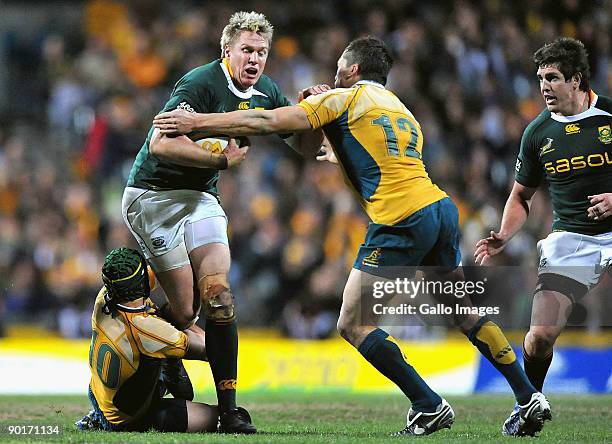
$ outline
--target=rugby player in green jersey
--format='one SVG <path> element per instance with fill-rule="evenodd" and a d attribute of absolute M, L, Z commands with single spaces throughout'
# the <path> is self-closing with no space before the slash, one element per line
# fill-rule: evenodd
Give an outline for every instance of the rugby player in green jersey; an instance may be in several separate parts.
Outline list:
<path fill-rule="evenodd" d="M 253 110 L 219 114 L 188 113 L 180 109 L 155 116 L 154 125 L 164 132 L 223 129 L 233 136 L 323 129 L 348 184 L 371 220 L 364 242 L 360 248 L 344 289 L 337 330 L 374 367 L 397 385 L 411 402 L 406 425 L 399 435 L 426 435 L 451 426 L 454 420 L 454 413 L 449 403 L 432 390 L 405 357 L 395 339 L 378 326 L 377 312 L 366 315 L 362 302 L 362 289 L 374 280 L 374 284 L 384 283 L 384 271 L 392 267 L 425 267 L 426 276 L 450 282 L 464 281 L 459 244 L 458 211 L 451 199 L 429 179 L 422 159 L 423 133 L 416 118 L 395 95 L 384 87 L 393 62 L 390 52 L 382 40 L 365 36 L 351 42 L 338 60 L 335 88 L 313 87 L 299 105 L 266 111 Z M 521 406 L 520 433 L 533 434 L 542 429 L 545 417 L 550 416 L 550 405 L 543 395 L 535 390 L 517 361 L 515 354 L 500 328 L 488 317 L 455 312 L 454 321 L 474 345 L 507 380 Z M 469 298 L 452 296 L 452 305 L 472 306 Z"/>
<path fill-rule="evenodd" d="M 523 349 L 525 371 L 536 389 L 541 390 L 553 356 L 553 345 L 566 324 L 572 305 L 598 284 L 604 272 L 609 269 L 612 262 L 612 135 L 612 102 L 610 98 L 596 95 L 589 87 L 589 66 L 585 47 L 580 41 L 570 38 L 560 38 L 536 51 L 534 56 L 540 88 L 547 108 L 524 130 L 516 166 L 515 184 L 505 205 L 500 229 L 476 244 L 475 257 L 476 263 L 483 264 L 503 250 L 509 241 L 521 228 L 527 219 L 532 198 L 543 179 L 547 181 L 554 214 L 552 233 L 545 239 L 538 242 L 539 264 L 538 281 L 533 302 L 530 328 L 524 340 Z M 517 434 L 518 414 L 514 411 L 504 425 L 503 432 L 511 436 Z"/>
<path fill-rule="evenodd" d="M 206 320 L 206 348 L 217 392 L 221 433 L 255 433 L 256 429 L 236 406 L 238 336 L 234 311 L 234 300 L 228 280 L 230 261 L 227 233 L 227 219 L 217 197 L 217 183 L 220 170 L 238 165 L 245 157 L 248 147 L 239 147 L 233 139 L 222 138 L 223 134 L 213 133 L 211 139 L 194 132 L 184 135 L 165 135 L 152 127 L 133 165 L 123 197 L 122 207 L 124 219 L 153 269 L 170 302 L 169 318 L 179 330 L 183 330 L 196 321 L 201 299 Z M 176 84 L 163 111 L 179 109 L 195 113 L 221 113 L 241 109 L 271 109 L 289 105 L 276 83 L 263 74 L 271 43 L 273 28 L 264 16 L 254 12 L 240 12 L 233 14 L 221 37 L 221 58 L 187 73 Z M 296 150 L 315 152 L 321 146 L 322 132 L 311 132 L 283 138 Z"/>

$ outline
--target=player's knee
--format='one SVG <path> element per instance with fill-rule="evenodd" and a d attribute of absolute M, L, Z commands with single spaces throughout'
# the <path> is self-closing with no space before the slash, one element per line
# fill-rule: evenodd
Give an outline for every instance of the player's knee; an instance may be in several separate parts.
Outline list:
<path fill-rule="evenodd" d="M 225 323 L 231 322 L 235 319 L 234 304 L 234 299 L 230 289 L 226 274 L 222 273 L 203 277 L 198 284 L 200 292 L 201 298 L 203 302 L 206 318 L 214 322 Z"/>
<path fill-rule="evenodd" d="M 525 341 L 529 352 L 535 357 L 544 357 L 548 355 L 552 349 L 558 335 L 557 329 L 538 326 L 540 327 L 532 327 L 526 336 Z"/>

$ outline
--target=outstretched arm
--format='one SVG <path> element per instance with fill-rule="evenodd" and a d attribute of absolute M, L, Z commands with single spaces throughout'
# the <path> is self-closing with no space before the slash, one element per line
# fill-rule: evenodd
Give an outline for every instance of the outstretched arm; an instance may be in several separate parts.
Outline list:
<path fill-rule="evenodd" d="M 207 135 L 223 133 L 233 136 L 260 135 L 279 133 L 287 133 L 308 130 L 312 129 L 305 110 L 297 106 L 290 106 L 267 110 L 252 110 L 236 111 L 225 113 L 213 113 L 209 114 L 191 113 L 180 109 L 162 113 L 154 117 L 153 125 L 163 134 L 183 134 L 193 131 L 197 131 Z"/>
<path fill-rule="evenodd" d="M 293 150 L 305 157 L 311 157 L 316 155 L 321 149 L 324 142 L 324 137 L 322 129 L 315 129 L 311 131 L 298 132 L 287 139 L 285 141 Z M 298 102 L 300 102 L 309 96 L 321 94 L 331 89 L 327 84 L 318 84 L 299 91 L 298 96 Z"/>
<path fill-rule="evenodd" d="M 476 264 L 482 265 L 488 261 L 492 256 L 496 255 L 502 251 L 513 236 L 521 229 L 528 217 L 531 200 L 537 189 L 533 187 L 526 187 L 516 181 L 506 203 L 503 213 L 501 227 L 498 232 L 491 231 L 490 236 L 477 242 L 474 254 Z"/>

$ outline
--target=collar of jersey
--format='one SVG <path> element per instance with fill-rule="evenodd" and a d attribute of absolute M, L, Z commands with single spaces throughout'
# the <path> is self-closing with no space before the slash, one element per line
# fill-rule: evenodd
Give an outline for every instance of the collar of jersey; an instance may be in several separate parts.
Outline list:
<path fill-rule="evenodd" d="M 377 82 L 369 80 L 363 80 L 356 82 L 355 85 L 370 85 L 378 87 L 384 89 L 386 89 L 385 86 Z"/>
<path fill-rule="evenodd" d="M 225 58 L 220 60 L 220 65 L 228 83 L 228 88 L 233 94 L 242 99 L 250 99 L 254 95 L 258 95 L 268 97 L 267 95 L 257 90 L 252 86 L 248 88 L 244 91 L 240 91 L 235 85 L 228 69 L 229 65 Z"/>
<path fill-rule="evenodd" d="M 568 123 L 599 115 L 612 116 L 611 114 L 595 107 L 598 100 L 598 95 L 592 90 L 590 90 L 589 93 L 590 104 L 589 108 L 581 113 L 575 115 L 569 116 L 564 116 L 551 113 L 551 118 L 556 121 L 564 123 Z"/>

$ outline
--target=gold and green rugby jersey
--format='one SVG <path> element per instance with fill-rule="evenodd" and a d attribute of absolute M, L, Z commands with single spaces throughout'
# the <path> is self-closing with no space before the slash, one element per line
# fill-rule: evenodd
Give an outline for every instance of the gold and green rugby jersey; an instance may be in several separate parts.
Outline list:
<path fill-rule="evenodd" d="M 596 221 L 588 218 L 587 208 L 591 206 L 588 196 L 612 191 L 612 102 L 609 97 L 599 96 L 590 91 L 590 107 L 582 113 L 572 116 L 560 116 L 545 110 L 527 126 L 524 132 L 517 161 L 515 178 L 518 183 L 528 187 L 536 187 L 545 179 L 548 183 L 554 216 L 552 230 L 557 231 L 567 231 L 590 235 L 600 234 L 612 231 L 612 218 Z"/>
<path fill-rule="evenodd" d="M 348 185 L 355 191 L 360 203 L 372 221 L 377 224 L 392 225 L 404 219 L 419 210 L 447 196 L 445 192 L 431 182 L 422 160 L 423 136 L 420 125 L 412 114 L 395 95 L 376 82 L 360 81 L 350 88 L 336 88 L 320 95 L 310 96 L 298 104 L 304 109 L 313 128 L 321 128 L 331 143 Z"/>
<path fill-rule="evenodd" d="M 114 315 L 107 315 L 103 311 L 106 288 L 102 288 L 97 296 L 92 317 L 92 338 L 89 354 L 89 363 L 91 374 L 90 387 L 103 414 L 111 424 L 120 425 L 138 420 L 149 408 L 159 376 L 161 360 L 168 357 L 183 358 L 189 342 L 186 334 L 176 329 L 167 321 L 156 315 L 156 308 L 149 299 L 144 306 L 132 308 L 119 305 Z"/>
<path fill-rule="evenodd" d="M 256 84 L 244 91 L 238 90 L 232 80 L 229 65 L 226 60 L 216 60 L 208 64 L 194 69 L 183 76 L 176 84 L 168 101 L 161 111 L 168 111 L 181 108 L 191 112 L 206 113 L 216 113 L 247 109 L 272 109 L 291 104 L 282 94 L 277 84 L 263 74 Z M 219 170 L 182 166 L 161 159 L 151 154 L 148 148 L 154 131 L 152 126 L 145 141 L 136 158 L 131 170 L 127 185 L 138 188 L 158 190 L 181 189 L 189 189 L 209 192 L 216 195 Z M 196 132 L 187 135 L 193 140 L 201 139 Z M 213 145 L 212 151 L 220 151 L 220 146 L 215 149 Z"/>

